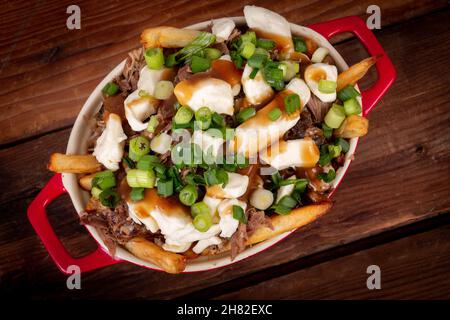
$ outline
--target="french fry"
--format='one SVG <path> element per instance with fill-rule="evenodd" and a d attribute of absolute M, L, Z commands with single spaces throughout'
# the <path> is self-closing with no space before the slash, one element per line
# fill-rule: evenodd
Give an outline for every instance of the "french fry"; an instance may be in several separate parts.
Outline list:
<path fill-rule="evenodd" d="M 102 166 L 93 155 L 69 155 L 58 153 L 54 153 L 50 156 L 50 160 L 48 165 L 48 169 L 54 172 L 65 173 L 91 173 L 95 172 L 100 171 Z"/>
<path fill-rule="evenodd" d="M 89 174 L 84 176 L 79 179 L 79 183 L 84 190 L 90 191 L 92 188 L 92 181 L 95 176 L 95 174 Z"/>
<path fill-rule="evenodd" d="M 351 115 L 346 118 L 338 129 L 334 130 L 334 134 L 336 137 L 347 138 L 351 138 L 360 137 L 366 135 L 368 131 L 369 122 L 368 119 L 358 115 Z"/>
<path fill-rule="evenodd" d="M 152 263 L 162 268 L 166 272 L 174 274 L 182 272 L 186 266 L 186 258 L 182 255 L 166 251 L 157 245 L 145 239 L 136 237 L 126 243 L 125 246 L 131 253 L 140 258 L 144 260 Z"/>
<path fill-rule="evenodd" d="M 190 43 L 200 32 L 199 30 L 182 29 L 171 27 L 160 26 L 162 27 L 149 28 L 143 31 L 141 35 L 141 42 L 145 48 L 157 47 L 172 48 L 176 48 L 183 47 Z"/>
<path fill-rule="evenodd" d="M 312 222 L 330 210 L 332 206 L 332 202 L 322 202 L 322 203 L 305 206 L 294 210 L 290 213 L 286 215 L 276 215 L 271 217 L 271 221 L 273 228 L 263 227 L 256 230 L 247 240 L 246 244 L 247 246 L 255 244 L 276 236 L 288 231 L 291 231 L 308 224 Z M 213 253 L 206 249 L 201 255 L 208 255 L 221 253 L 231 249 L 231 245 L 229 243 L 217 251 Z"/>
<path fill-rule="evenodd" d="M 337 80 L 337 90 L 338 92 L 342 89 L 349 85 L 353 85 L 363 77 L 371 67 L 375 64 L 379 57 L 380 56 L 373 56 L 363 60 L 358 63 L 353 65 L 348 69 L 339 74 Z"/>

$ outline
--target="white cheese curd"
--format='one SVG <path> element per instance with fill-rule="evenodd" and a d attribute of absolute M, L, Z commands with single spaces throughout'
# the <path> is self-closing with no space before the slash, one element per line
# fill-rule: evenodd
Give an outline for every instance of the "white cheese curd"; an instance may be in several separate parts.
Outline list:
<path fill-rule="evenodd" d="M 151 115 L 155 113 L 156 111 L 157 100 L 150 96 L 146 96 L 142 97 L 139 94 L 140 89 L 138 89 L 133 92 L 126 98 L 124 102 L 125 110 L 125 116 L 130 126 L 134 131 L 139 132 L 145 130 L 148 126 L 148 122 L 142 122 L 145 120 Z"/>
<path fill-rule="evenodd" d="M 261 30 L 270 34 L 278 35 L 284 37 L 291 38 L 291 31 L 289 22 L 282 16 L 277 13 L 261 7 L 253 6 L 245 6 L 243 11 L 248 27 L 251 29 Z"/>
<path fill-rule="evenodd" d="M 218 137 L 214 137 L 206 132 L 204 131 L 199 130 L 195 130 L 192 136 L 191 141 L 191 142 L 196 144 L 199 145 L 202 150 L 205 154 L 211 155 L 215 158 L 219 155 L 221 151 L 221 147 L 222 147 L 225 140 L 222 138 Z"/>
<path fill-rule="evenodd" d="M 299 95 L 302 108 L 309 102 L 311 95 L 310 89 L 308 87 L 306 83 L 302 79 L 298 78 L 294 78 L 286 85 L 285 89 L 289 90 Z"/>
<path fill-rule="evenodd" d="M 173 69 L 169 68 L 164 68 L 157 70 L 150 69 L 146 66 L 141 69 L 139 79 L 137 85 L 138 90 L 144 90 L 148 95 L 154 96 L 155 88 L 158 82 L 162 80 L 171 80 L 174 74 Z"/>
<path fill-rule="evenodd" d="M 265 81 L 261 71 L 258 71 L 254 79 L 250 79 L 250 75 L 253 70 L 253 68 L 246 64 L 242 76 L 241 81 L 246 98 L 250 104 L 256 105 L 264 103 L 268 101 L 272 97 L 274 93 L 270 85 Z"/>
<path fill-rule="evenodd" d="M 323 93 L 319 91 L 319 81 L 322 79 L 336 82 L 338 74 L 336 66 L 323 63 L 316 63 L 307 67 L 304 74 L 305 81 L 315 96 L 316 96 L 323 102 L 334 102 L 337 96 L 336 91 L 332 93 Z"/>
<path fill-rule="evenodd" d="M 108 169 L 114 171 L 119 170 L 119 164 L 122 158 L 124 150 L 125 141 L 127 137 L 123 131 L 121 119 L 118 115 L 111 113 L 108 118 L 105 129 L 97 140 L 96 143 L 93 154 L 100 163 L 104 165 Z"/>
<path fill-rule="evenodd" d="M 211 215 L 213 216 L 216 214 L 218 205 L 219 205 L 222 200 L 223 199 L 213 197 L 206 195 L 205 195 L 203 199 L 203 202 L 209 207 Z"/>
<path fill-rule="evenodd" d="M 182 81 L 175 86 L 174 93 L 179 102 L 183 105 L 188 105 L 194 112 L 202 107 L 206 106 L 211 109 L 211 111 L 221 114 L 233 115 L 234 111 L 234 105 L 233 92 L 230 84 L 222 80 L 214 78 L 203 78 L 205 79 L 195 80 L 190 79 Z"/>
<path fill-rule="evenodd" d="M 220 184 L 207 187 L 207 195 L 212 197 L 225 199 L 224 198 L 230 199 L 233 198 L 237 198 L 241 196 L 246 192 L 249 182 L 249 177 L 247 176 L 228 172 L 228 182 L 224 187 Z"/>
<path fill-rule="evenodd" d="M 282 186 L 278 189 L 277 193 L 276 202 L 277 203 L 285 196 L 291 195 L 293 192 L 295 188 L 295 184 L 290 184 L 288 185 Z M 296 176 L 294 175 L 290 177 L 287 179 L 295 180 L 296 178 Z"/>
<path fill-rule="evenodd" d="M 172 242 L 168 239 L 166 239 L 166 242 L 162 244 L 162 247 L 164 250 L 176 253 L 182 253 L 186 251 L 191 247 L 191 243 L 169 243 Z"/>
<path fill-rule="evenodd" d="M 279 14 L 261 7 L 253 6 L 245 6 L 243 11 L 248 27 L 256 31 L 257 35 L 263 38 L 271 38 L 279 45 L 283 47 L 282 52 L 282 56 L 287 57 L 290 53 L 294 51 L 293 41 L 292 41 L 290 25 L 286 19 Z"/>
<path fill-rule="evenodd" d="M 241 88 L 241 86 L 238 82 L 238 84 L 233 85 L 232 90 L 233 96 L 237 96 L 240 92 Z M 227 54 L 223 54 L 219 59 L 219 60 L 223 60 L 232 62 L 231 56 Z"/>
<path fill-rule="evenodd" d="M 281 140 L 277 143 L 273 144 L 265 150 L 260 151 L 260 157 L 262 161 L 270 165 L 278 170 L 284 169 L 288 167 L 303 167 L 307 168 L 314 167 L 318 161 L 320 156 L 320 151 L 314 141 L 308 138 L 303 139 L 289 140 L 287 141 Z"/>
<path fill-rule="evenodd" d="M 163 154 L 170 150 L 172 139 L 171 135 L 170 135 L 165 132 L 163 132 L 153 138 L 150 143 L 150 149 L 156 153 Z"/>
<path fill-rule="evenodd" d="M 196 245 L 193 248 L 194 253 L 199 254 L 203 252 L 207 247 L 214 245 L 219 245 L 222 241 L 219 237 L 215 236 L 208 239 L 198 241 Z"/>
<path fill-rule="evenodd" d="M 235 219 L 233 216 L 233 205 L 240 206 L 245 213 L 247 205 L 245 202 L 235 199 L 228 199 L 222 201 L 219 205 L 217 209 L 220 217 L 219 225 L 221 230 L 220 237 L 231 237 L 235 232 L 239 224 L 239 220 Z"/>
<path fill-rule="evenodd" d="M 157 232 L 159 229 L 157 222 L 149 215 L 145 217 L 139 217 L 139 216 L 134 209 L 134 207 L 133 203 L 129 203 L 127 202 L 129 216 L 134 222 L 140 225 L 143 224 L 146 228 L 148 230 L 152 232 L 153 233 Z"/>
<path fill-rule="evenodd" d="M 214 19 L 212 23 L 212 33 L 217 36 L 216 37 L 216 42 L 223 42 L 227 40 L 235 27 L 235 24 L 233 20 L 229 18 L 222 18 L 220 19 Z"/>

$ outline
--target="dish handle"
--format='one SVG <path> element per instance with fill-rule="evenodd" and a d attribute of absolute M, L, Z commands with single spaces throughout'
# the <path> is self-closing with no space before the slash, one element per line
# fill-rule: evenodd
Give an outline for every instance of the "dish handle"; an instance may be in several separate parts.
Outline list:
<path fill-rule="evenodd" d="M 365 116 L 371 111 L 388 89 L 392 85 L 396 78 L 396 71 L 391 61 L 372 32 L 372 31 L 368 29 L 364 20 L 356 16 L 351 16 L 332 20 L 327 22 L 319 23 L 308 26 L 310 28 L 321 34 L 328 40 L 337 34 L 345 32 L 350 32 L 354 34 L 364 46 L 366 48 L 370 55 L 380 57 L 377 61 L 376 66 L 378 78 L 374 85 L 366 91 L 362 92 L 363 114 Z"/>
<path fill-rule="evenodd" d="M 75 258 L 71 256 L 56 235 L 47 218 L 46 208 L 51 202 L 62 194 L 67 192 L 64 187 L 61 174 L 55 174 L 32 202 L 27 210 L 28 219 L 59 269 L 66 274 L 70 274 L 69 266 L 74 265 L 78 266 L 81 272 L 85 272 L 120 262 L 120 260 L 116 260 L 103 250 L 99 244 L 96 250 L 80 258 Z"/>

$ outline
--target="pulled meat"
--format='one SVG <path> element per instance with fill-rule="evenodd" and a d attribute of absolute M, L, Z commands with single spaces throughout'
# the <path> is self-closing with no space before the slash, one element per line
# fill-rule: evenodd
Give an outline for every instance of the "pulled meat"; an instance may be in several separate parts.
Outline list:
<path fill-rule="evenodd" d="M 115 81 L 118 85 L 124 96 L 126 96 L 133 91 L 137 89 L 137 83 L 139 79 L 140 71 L 145 64 L 145 60 L 143 54 L 143 48 L 138 48 L 128 53 L 128 57 L 127 59 L 121 75 L 115 78 Z"/>
<path fill-rule="evenodd" d="M 323 132 L 322 129 L 315 127 L 311 127 L 307 129 L 306 128 L 305 135 L 303 136 L 311 138 L 317 145 L 321 145 L 324 144 L 325 140 L 325 137 Z"/>
<path fill-rule="evenodd" d="M 300 139 L 305 137 L 306 130 L 312 127 L 314 127 L 311 112 L 307 109 L 306 108 L 301 112 L 299 121 L 284 135 L 284 140 L 289 140 Z"/>
<path fill-rule="evenodd" d="M 85 225 L 91 225 L 97 228 L 111 255 L 115 255 L 116 244 L 124 244 L 134 237 L 144 237 L 148 238 L 151 233 L 146 230 L 144 226 L 136 224 L 129 216 L 127 207 L 125 202 L 122 202 L 117 205 L 115 209 L 111 209 L 102 205 L 99 201 L 91 199 L 89 205 L 93 210 L 93 212 L 83 212 L 80 217 L 81 223 Z"/>
<path fill-rule="evenodd" d="M 311 112 L 312 118 L 313 119 L 315 123 L 321 123 L 323 120 L 331 105 L 331 103 L 327 103 L 323 102 L 313 94 L 311 94 L 311 97 L 307 105 L 307 109 Z"/>
<path fill-rule="evenodd" d="M 230 240 L 231 250 L 231 259 L 234 260 L 237 255 L 245 249 L 248 237 L 252 234 L 258 229 L 262 227 L 267 227 L 273 229 L 273 227 L 270 218 L 265 215 L 264 211 L 259 211 L 253 207 L 251 207 L 246 211 L 247 219 L 247 224 L 240 223 L 237 230 L 233 235 Z"/>
<path fill-rule="evenodd" d="M 180 68 L 179 67 L 177 74 L 174 79 L 174 83 L 175 85 L 180 82 L 186 80 L 190 79 L 193 75 L 192 71 L 189 64 L 187 64 Z"/>

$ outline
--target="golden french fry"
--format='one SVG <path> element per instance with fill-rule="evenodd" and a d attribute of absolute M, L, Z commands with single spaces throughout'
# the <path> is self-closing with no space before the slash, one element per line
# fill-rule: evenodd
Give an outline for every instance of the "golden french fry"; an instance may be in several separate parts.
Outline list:
<path fill-rule="evenodd" d="M 160 27 L 150 28 L 143 31 L 141 35 L 141 42 L 145 48 L 157 47 L 172 48 L 176 48 L 183 47 L 190 43 L 201 32 L 197 30 L 182 29 L 171 27 L 162 26 Z"/>
<path fill-rule="evenodd" d="M 90 191 L 92 188 L 92 181 L 95 176 L 95 174 L 89 174 L 84 176 L 79 179 L 79 183 L 84 190 Z"/>
<path fill-rule="evenodd" d="M 256 230 L 247 240 L 246 245 L 252 245 L 274 237 L 288 231 L 291 231 L 308 224 L 312 222 L 330 210 L 332 206 L 332 201 L 328 202 L 324 202 L 317 204 L 308 205 L 294 210 L 290 213 L 286 215 L 275 215 L 271 217 L 271 221 L 273 228 L 263 227 Z M 212 253 L 207 249 L 201 254 L 203 255 L 218 254 L 227 251 L 231 249 L 230 242 L 218 251 Z"/>
<path fill-rule="evenodd" d="M 125 246 L 128 250 L 136 256 L 144 260 L 152 263 L 162 268 L 166 272 L 174 274 L 182 272 L 185 268 L 186 264 L 186 258 L 182 255 L 166 251 L 157 245 L 145 239 L 136 237 L 126 243 Z"/>
<path fill-rule="evenodd" d="M 48 165 L 48 169 L 54 172 L 65 173 L 91 173 L 95 172 L 100 171 L 102 166 L 93 155 L 69 155 L 58 153 L 54 153 L 50 156 L 50 160 Z"/>
<path fill-rule="evenodd" d="M 363 77 L 371 67 L 375 64 L 379 57 L 377 56 L 373 56 L 363 60 L 358 63 L 353 65 L 348 69 L 339 74 L 337 80 L 337 90 L 338 92 L 342 89 L 348 85 L 353 85 Z"/>
<path fill-rule="evenodd" d="M 351 138 L 360 137 L 366 135 L 368 131 L 369 122 L 368 119 L 358 115 L 351 115 L 346 118 L 338 129 L 334 130 L 334 134 L 336 137 L 347 138 Z"/>

